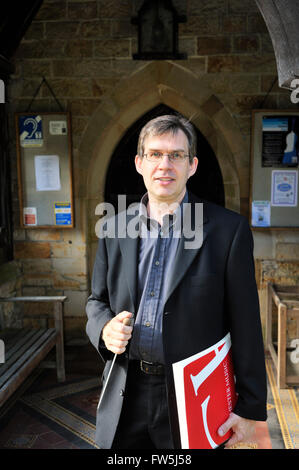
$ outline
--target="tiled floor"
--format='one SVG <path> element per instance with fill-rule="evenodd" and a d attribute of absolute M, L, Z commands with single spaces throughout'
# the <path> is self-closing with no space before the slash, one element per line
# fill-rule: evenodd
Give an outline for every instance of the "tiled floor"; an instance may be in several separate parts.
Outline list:
<path fill-rule="evenodd" d="M 52 449 L 87 449 L 94 448 L 95 414 L 99 393 L 99 379 L 102 369 L 102 365 L 98 353 L 88 344 L 82 347 L 66 347 L 66 383 L 56 383 L 56 371 L 51 369 L 36 370 L 27 382 L 24 387 L 20 388 L 9 404 L 10 408 L 0 412 L 0 448 L 4 449 L 13 448 Z"/>
<path fill-rule="evenodd" d="M 42 371 L 36 370 L 23 387 L 19 389 L 10 406 L 0 412 L 0 449 L 7 449 L 94 449 L 95 417 L 99 394 L 99 379 L 102 368 L 102 364 L 98 355 L 91 345 L 86 344 L 82 346 L 70 346 L 66 348 L 66 369 L 67 381 L 61 384 L 57 383 L 55 370 L 48 369 Z M 255 439 L 250 443 L 245 444 L 240 448 L 265 449 L 285 449 L 287 445 L 294 445 L 288 448 L 296 448 L 299 437 L 298 416 L 297 417 L 298 395 L 293 394 L 293 399 L 291 404 L 294 408 L 294 418 L 290 417 L 291 408 L 286 408 L 283 416 L 284 407 L 282 402 L 283 396 L 279 398 L 274 384 L 270 382 L 268 369 L 268 421 L 257 425 Z M 298 436 L 294 436 L 298 428 Z"/>

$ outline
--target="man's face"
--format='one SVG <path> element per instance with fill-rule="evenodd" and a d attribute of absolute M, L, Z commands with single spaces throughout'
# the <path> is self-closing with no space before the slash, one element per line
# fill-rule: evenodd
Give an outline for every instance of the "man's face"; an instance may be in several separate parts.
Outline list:
<path fill-rule="evenodd" d="M 176 162 L 171 162 L 167 155 L 164 155 L 159 162 L 148 161 L 145 157 L 141 157 L 136 154 L 135 161 L 136 169 L 143 177 L 145 186 L 148 191 L 149 201 L 158 202 L 167 202 L 168 204 L 181 201 L 185 193 L 187 179 L 194 174 L 197 168 L 198 161 L 195 156 L 191 164 L 188 157 L 182 161 Z M 188 142 L 187 137 L 181 129 L 176 134 L 168 133 L 157 136 L 149 136 L 145 139 L 144 146 L 144 154 L 146 154 L 151 150 L 161 151 L 166 154 L 174 151 L 183 151 L 187 156 L 188 152 Z"/>

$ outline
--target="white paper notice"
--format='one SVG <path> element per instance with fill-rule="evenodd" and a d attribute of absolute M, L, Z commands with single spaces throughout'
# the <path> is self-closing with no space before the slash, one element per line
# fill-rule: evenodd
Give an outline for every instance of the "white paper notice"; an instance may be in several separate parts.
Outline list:
<path fill-rule="evenodd" d="M 270 205 L 270 201 L 252 201 L 252 226 L 261 227 L 271 226 L 270 225 L 271 209 Z"/>
<path fill-rule="evenodd" d="M 30 226 L 29 225 L 33 226 L 37 225 L 37 211 L 36 207 L 24 207 L 23 210 L 24 225 Z"/>
<path fill-rule="evenodd" d="M 297 206 L 298 177 L 298 174 L 296 170 L 273 170 L 272 173 L 271 201 L 271 206 Z"/>
<path fill-rule="evenodd" d="M 66 121 L 50 121 L 49 124 L 49 131 L 51 135 L 66 135 L 67 133 L 67 125 Z"/>
<path fill-rule="evenodd" d="M 36 188 L 37 191 L 57 191 L 61 189 L 60 175 L 59 156 L 55 155 L 40 155 L 35 157 L 35 166 Z"/>

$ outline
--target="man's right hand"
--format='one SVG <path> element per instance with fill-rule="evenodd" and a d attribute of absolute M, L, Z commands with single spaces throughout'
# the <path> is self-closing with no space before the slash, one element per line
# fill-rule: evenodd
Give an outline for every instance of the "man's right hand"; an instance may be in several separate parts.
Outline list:
<path fill-rule="evenodd" d="M 122 311 L 111 320 L 103 327 L 102 334 L 102 338 L 105 344 L 106 348 L 114 353 L 118 354 L 122 354 L 125 350 L 129 340 L 131 337 L 133 328 L 132 326 L 128 326 L 123 323 L 124 319 L 128 318 L 132 318 L 133 314 L 126 311 Z"/>

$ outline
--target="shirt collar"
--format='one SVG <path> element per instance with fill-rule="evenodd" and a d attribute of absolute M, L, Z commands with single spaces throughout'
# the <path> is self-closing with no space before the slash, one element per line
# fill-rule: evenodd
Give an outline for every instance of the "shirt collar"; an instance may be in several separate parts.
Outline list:
<path fill-rule="evenodd" d="M 147 211 L 148 197 L 148 193 L 145 193 L 142 197 L 140 202 L 139 209 L 139 216 L 142 224 L 146 226 L 147 230 L 159 230 L 160 225 L 156 220 L 149 217 Z M 188 191 L 186 190 L 184 197 L 179 205 L 173 214 L 166 214 L 163 218 L 162 226 L 161 227 L 163 231 L 168 231 L 174 224 L 178 215 L 179 211 L 181 211 L 181 218 L 183 214 L 183 204 L 188 202 Z"/>

